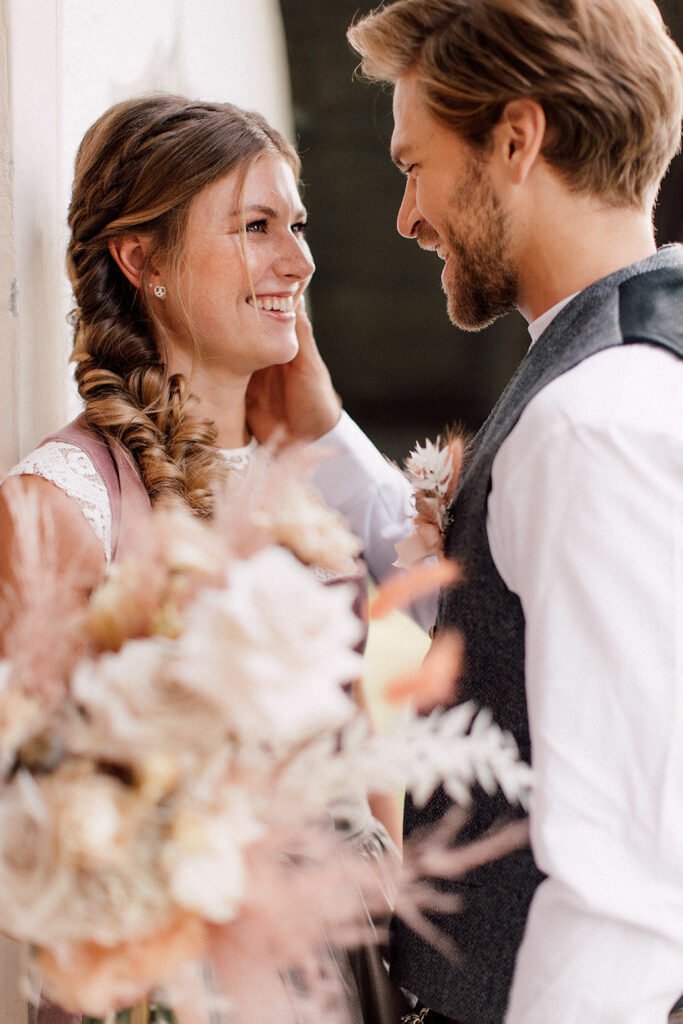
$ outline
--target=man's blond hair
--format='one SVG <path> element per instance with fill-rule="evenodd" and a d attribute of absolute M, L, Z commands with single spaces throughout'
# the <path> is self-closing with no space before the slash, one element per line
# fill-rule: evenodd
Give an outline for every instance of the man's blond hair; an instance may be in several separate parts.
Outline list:
<path fill-rule="evenodd" d="M 437 119 L 477 147 L 485 147 L 508 102 L 525 96 L 542 104 L 548 125 L 542 154 L 574 191 L 598 195 L 611 203 L 642 208 L 651 202 L 670 162 L 680 146 L 683 111 L 683 56 L 669 35 L 654 0 L 397 0 L 360 20 L 348 30 L 349 41 L 362 57 L 362 71 L 371 79 L 393 83 L 407 71 L 415 71 L 428 108 Z"/>

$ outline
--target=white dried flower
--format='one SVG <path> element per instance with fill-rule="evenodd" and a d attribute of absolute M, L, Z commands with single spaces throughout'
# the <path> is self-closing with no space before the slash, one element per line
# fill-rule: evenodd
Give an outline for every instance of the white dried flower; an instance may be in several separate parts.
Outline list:
<path fill-rule="evenodd" d="M 451 452 L 448 446 L 440 447 L 442 438 L 438 437 L 435 443 L 427 438 L 422 446 L 418 443 L 405 462 L 405 473 L 414 491 L 428 492 L 440 498 L 445 497 L 450 486 L 454 470 Z"/>
<path fill-rule="evenodd" d="M 246 893 L 248 878 L 243 852 L 245 847 L 263 834 L 263 827 L 255 818 L 252 804 L 245 791 L 224 782 L 211 805 L 185 803 L 171 822 L 169 842 L 164 846 L 163 862 L 172 895 L 179 905 L 217 923 L 231 920 L 238 911 Z"/>
<path fill-rule="evenodd" d="M 168 667 L 174 647 L 173 642 L 162 638 L 129 641 L 117 652 L 81 661 L 75 670 L 72 682 L 72 693 L 79 710 L 69 716 L 67 731 L 70 748 L 81 756 L 102 757 L 136 766 L 142 785 L 149 770 L 145 766 L 150 756 L 159 755 L 172 758 L 177 772 L 181 762 L 190 765 L 203 760 L 209 753 L 225 743 L 225 723 L 216 717 L 214 703 L 206 700 L 196 690 L 183 687 L 171 678 Z"/>
<path fill-rule="evenodd" d="M 471 798 L 471 785 L 477 782 L 490 793 L 500 786 L 509 802 L 526 806 L 532 783 L 531 767 L 519 760 L 515 740 L 495 724 L 487 711 L 478 712 L 472 703 L 464 703 L 443 711 L 437 711 L 420 718 L 408 709 L 396 717 L 391 727 L 381 734 L 370 735 L 365 721 L 361 718 L 343 730 L 334 756 L 324 736 L 300 751 L 278 783 L 301 800 L 315 804 L 324 794 L 328 799 L 361 784 L 367 791 L 390 792 L 406 786 L 418 806 L 425 805 L 440 784 L 455 803 L 466 806 Z"/>
<path fill-rule="evenodd" d="M 89 774 L 73 781 L 70 785 L 61 787 L 57 828 L 57 838 L 64 852 L 76 863 L 82 866 L 105 866 L 125 859 L 125 825 L 124 788 L 112 778 L 99 775 Z"/>
<path fill-rule="evenodd" d="M 2 913 L 3 927 L 17 938 L 56 947 L 65 942 L 88 939 L 109 945 L 151 931 L 167 918 L 170 907 L 169 895 L 164 891 L 158 865 L 161 830 L 145 818 L 145 809 L 137 805 L 130 791 L 111 777 L 102 777 L 83 764 L 33 778 L 23 770 L 0 793 L 0 891 L 3 895 Z"/>
<path fill-rule="evenodd" d="M 362 660 L 352 649 L 362 636 L 362 626 L 352 609 L 354 594 L 352 586 L 325 587 L 291 553 L 279 548 L 264 549 L 248 561 L 233 563 L 227 588 L 203 590 L 187 611 L 185 631 L 178 642 L 177 678 L 215 706 L 233 734 L 245 742 L 275 744 L 296 742 L 320 729 L 335 728 L 348 718 L 354 706 L 341 687 L 361 674 Z"/>

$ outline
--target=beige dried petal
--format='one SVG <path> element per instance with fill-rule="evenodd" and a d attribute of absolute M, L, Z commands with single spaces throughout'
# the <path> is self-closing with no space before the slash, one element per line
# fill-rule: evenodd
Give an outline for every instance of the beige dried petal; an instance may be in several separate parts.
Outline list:
<path fill-rule="evenodd" d="M 426 523 L 415 525 L 413 531 L 405 538 L 395 545 L 398 558 L 393 564 L 398 568 L 410 570 L 426 558 L 442 554 L 442 537 L 438 527 Z"/>
<path fill-rule="evenodd" d="M 104 651 L 116 651 L 129 639 L 150 635 L 154 617 L 163 601 L 166 583 L 166 574 L 160 565 L 149 566 L 142 563 L 127 560 L 113 565 L 109 576 L 93 593 L 81 620 L 83 633 L 95 648 Z"/>
<path fill-rule="evenodd" d="M 279 507 L 262 516 L 259 521 L 267 528 L 274 542 L 289 548 L 304 564 L 321 566 L 333 573 L 349 575 L 356 571 L 355 561 L 362 548 L 361 542 L 351 533 L 343 516 L 331 509 L 308 487 L 293 483 L 285 492 Z"/>

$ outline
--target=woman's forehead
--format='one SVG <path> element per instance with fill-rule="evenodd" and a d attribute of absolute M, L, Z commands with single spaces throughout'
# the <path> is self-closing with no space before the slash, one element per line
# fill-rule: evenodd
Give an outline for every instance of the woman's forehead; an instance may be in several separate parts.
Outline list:
<path fill-rule="evenodd" d="M 282 212 L 304 211 L 293 169 L 285 158 L 277 154 L 265 153 L 250 166 L 236 168 L 208 185 L 198 193 L 193 202 L 191 216 L 204 218 L 213 215 L 237 217 L 253 208 L 260 208 L 269 215 L 278 215 Z"/>
<path fill-rule="evenodd" d="M 278 154 L 265 153 L 249 168 L 244 182 L 243 201 L 245 207 L 252 203 L 283 204 L 290 206 L 301 206 L 301 201 L 294 171 L 288 161 Z"/>

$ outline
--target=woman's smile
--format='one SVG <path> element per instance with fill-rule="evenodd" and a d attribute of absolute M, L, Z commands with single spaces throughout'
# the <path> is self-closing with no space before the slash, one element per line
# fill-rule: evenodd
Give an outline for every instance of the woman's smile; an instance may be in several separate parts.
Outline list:
<path fill-rule="evenodd" d="M 278 320 L 289 321 L 295 318 L 296 293 L 265 294 L 247 297 L 247 302 L 256 308 L 259 312 L 266 313 Z"/>
<path fill-rule="evenodd" d="M 299 350 L 295 327 L 297 305 L 315 269 L 305 237 L 306 218 L 293 171 L 284 158 L 268 151 L 252 165 L 245 176 L 234 172 L 209 184 L 194 198 L 189 212 L 177 297 L 171 289 L 165 302 L 171 328 L 170 340 L 179 358 L 173 362 L 182 368 L 196 353 L 225 377 L 244 380 L 260 368 L 290 362 Z M 184 314 L 188 314 L 193 336 L 188 336 Z"/>

